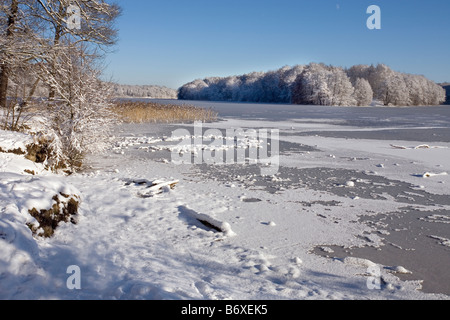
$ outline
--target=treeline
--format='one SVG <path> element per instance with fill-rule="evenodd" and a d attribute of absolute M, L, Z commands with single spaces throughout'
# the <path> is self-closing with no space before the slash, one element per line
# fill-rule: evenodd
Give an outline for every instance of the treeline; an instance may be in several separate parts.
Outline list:
<path fill-rule="evenodd" d="M 439 85 L 423 76 L 396 72 L 384 64 L 372 65 L 356 65 L 346 69 L 322 64 L 312 63 L 308 65 L 299 65 L 292 67 L 286 66 L 278 70 L 266 72 L 255 72 L 239 76 L 221 77 L 214 77 L 193 81 L 182 86 L 178 91 L 178 99 L 185 100 L 228 101 L 247 102 L 284 103 L 341 106 L 368 106 L 375 100 L 386 106 L 415 106 L 438 105 L 444 102 L 446 98 L 445 90 Z"/>
<path fill-rule="evenodd" d="M 148 85 L 131 85 L 113 84 L 112 89 L 112 94 L 114 97 L 125 98 L 143 98 L 166 99 L 177 99 L 177 91 L 173 89 L 162 86 Z"/>
<path fill-rule="evenodd" d="M 177 90 L 162 86 L 152 85 L 126 85 L 109 82 L 104 85 L 110 86 L 110 96 L 113 98 L 142 98 L 165 99 L 177 99 Z M 14 98 L 18 96 L 21 98 L 24 96 L 23 92 L 30 83 L 24 85 L 24 81 L 21 82 L 9 81 L 7 96 Z M 45 83 L 39 82 L 32 94 L 32 98 L 48 98 L 50 89 Z M 17 74 L 15 76 L 17 79 Z"/>
<path fill-rule="evenodd" d="M 253 102 L 291 103 L 292 86 L 296 79 L 304 71 L 304 66 L 298 65 L 293 67 L 287 66 L 275 71 L 263 72 L 254 72 L 240 76 L 220 77 L 213 77 L 194 81 L 186 84 L 178 90 L 178 98 L 182 100 L 232 101 Z"/>

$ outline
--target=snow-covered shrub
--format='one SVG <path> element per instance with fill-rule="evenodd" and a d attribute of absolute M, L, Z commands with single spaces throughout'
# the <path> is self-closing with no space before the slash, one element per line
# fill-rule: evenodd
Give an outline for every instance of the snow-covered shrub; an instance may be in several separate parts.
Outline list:
<path fill-rule="evenodd" d="M 116 122 L 116 115 L 112 110 L 111 95 L 111 88 L 107 83 L 100 80 L 100 70 L 94 66 L 93 59 L 77 47 L 68 46 L 60 50 L 51 65 L 41 64 L 42 74 L 48 75 L 43 81 L 54 90 L 56 95 L 54 100 L 48 102 L 45 108 L 41 113 L 41 122 L 44 136 L 49 143 L 51 168 L 64 168 L 75 170 L 82 166 L 83 160 L 87 153 L 103 151 L 109 143 L 111 126 Z"/>

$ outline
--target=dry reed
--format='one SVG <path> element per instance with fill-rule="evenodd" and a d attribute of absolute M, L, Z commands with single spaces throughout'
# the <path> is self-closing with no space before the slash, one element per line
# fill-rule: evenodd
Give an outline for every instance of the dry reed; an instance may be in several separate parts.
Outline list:
<path fill-rule="evenodd" d="M 150 122 L 159 123 L 194 122 L 196 121 L 209 122 L 217 120 L 218 113 L 210 109 L 206 109 L 188 105 L 183 105 L 163 104 L 152 102 L 129 101 L 114 102 L 113 111 L 118 114 L 121 119 L 125 122 L 134 123 L 146 123 Z"/>

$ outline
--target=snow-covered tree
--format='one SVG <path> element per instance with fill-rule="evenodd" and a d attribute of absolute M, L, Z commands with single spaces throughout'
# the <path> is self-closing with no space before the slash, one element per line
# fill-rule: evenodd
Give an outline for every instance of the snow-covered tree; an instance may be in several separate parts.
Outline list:
<path fill-rule="evenodd" d="M 6 97 L 11 90 L 22 91 L 22 103 L 33 94 L 39 83 L 44 84 L 47 89 L 49 101 L 46 109 L 41 107 L 42 117 L 47 125 L 48 130 L 45 135 L 50 137 L 57 167 L 63 163 L 71 167 L 76 167 L 87 152 L 101 149 L 108 129 L 107 122 L 111 121 L 107 100 L 109 96 L 105 84 L 99 80 L 100 71 L 97 67 L 97 62 L 102 56 L 96 53 L 98 49 L 103 51 L 115 42 L 117 31 L 114 27 L 115 20 L 120 13 L 120 9 L 116 4 L 101 0 L 0 0 L 0 56 L 2 63 L 0 73 L 0 105 L 5 106 Z M 69 23 L 71 18 L 70 6 L 77 8 L 80 16 L 80 26 L 75 28 Z M 27 85 L 28 90 L 22 90 Z"/>
<path fill-rule="evenodd" d="M 357 78 L 355 82 L 354 88 L 354 92 L 353 96 L 356 101 L 356 105 L 359 106 L 368 106 L 372 103 L 373 99 L 373 91 L 371 87 L 369 82 L 365 79 L 361 78 Z"/>
<path fill-rule="evenodd" d="M 291 103 L 292 99 L 292 87 L 296 80 L 298 76 L 302 73 L 304 69 L 304 65 L 297 65 L 293 67 L 286 66 L 278 70 L 282 82 L 281 87 L 280 93 L 279 102 L 286 103 Z"/>
<path fill-rule="evenodd" d="M 261 80 L 264 75 L 264 72 L 253 72 L 248 74 L 242 75 L 240 78 L 242 83 L 238 101 L 249 102 L 261 102 L 259 97 L 263 94 L 262 90 Z"/>
<path fill-rule="evenodd" d="M 432 106 L 441 104 L 445 102 L 446 100 L 446 93 L 445 89 L 441 87 L 441 86 L 430 80 L 426 79 L 427 85 L 426 84 L 427 90 L 425 96 L 423 105 L 425 105 Z"/>
<path fill-rule="evenodd" d="M 326 105 L 330 103 L 330 97 L 331 95 L 327 85 L 327 73 L 325 65 L 322 64 L 310 63 L 298 77 L 293 88 L 293 104 L 300 104 Z"/>
<path fill-rule="evenodd" d="M 292 102 L 296 104 L 330 105 L 335 106 L 354 105 L 355 103 L 353 96 L 354 89 L 348 77 L 342 68 L 333 67 L 329 67 L 322 64 L 311 63 L 304 70 L 301 75 L 299 75 L 293 87 Z"/>
<path fill-rule="evenodd" d="M 10 78 L 15 72 L 17 68 L 23 67 L 26 59 L 25 52 L 33 52 L 33 47 L 36 43 L 34 39 L 30 39 L 32 34 L 28 29 L 28 20 L 25 19 L 29 13 L 26 9 L 25 5 L 23 1 L 15 0 L 1 0 L 0 3 L 0 87 L 0 107 L 7 107 L 8 87 L 10 83 Z"/>
<path fill-rule="evenodd" d="M 407 106 L 409 103 L 409 93 L 406 84 L 402 75 L 397 73 L 393 73 L 386 76 L 380 83 L 378 87 L 377 96 L 386 106 Z"/>
<path fill-rule="evenodd" d="M 203 93 L 202 93 L 205 89 L 209 87 L 204 80 L 203 80 L 198 79 L 193 81 L 182 86 L 178 91 L 178 99 L 183 100 L 203 100 Z"/>
<path fill-rule="evenodd" d="M 427 84 L 428 80 L 422 76 L 413 75 L 409 74 L 405 74 L 404 77 L 405 84 L 407 88 L 409 97 L 408 105 L 416 106 L 425 105 L 426 101 Z"/>
<path fill-rule="evenodd" d="M 35 30 L 38 29 L 39 25 L 32 15 L 31 0 L 0 0 L 0 107 L 6 108 L 6 119 L 4 128 L 16 131 L 19 127 L 19 121 L 24 111 L 38 87 L 39 83 L 33 75 L 34 70 L 33 63 L 29 63 L 33 58 L 43 56 L 39 46 L 39 40 L 35 35 Z"/>
<path fill-rule="evenodd" d="M 5 107 L 10 75 L 14 73 L 14 69 L 25 62 L 29 64 L 46 63 L 54 60 L 64 39 L 69 39 L 74 42 L 78 42 L 98 48 L 105 49 L 115 43 L 117 31 L 114 27 L 114 23 L 120 12 L 119 6 L 104 0 L 79 0 L 75 1 L 69 0 L 0 0 L 0 38 L 7 41 L 0 41 L 0 57 L 2 61 L 0 72 L 0 105 Z M 74 28 L 70 23 L 71 15 L 70 6 L 79 8 L 80 22 L 80 27 Z M 54 96 L 54 90 L 49 87 L 49 96 Z"/>
<path fill-rule="evenodd" d="M 212 77 L 201 80 L 196 80 L 181 87 L 178 92 L 178 98 L 184 100 L 206 100 L 280 103 L 311 104 L 341 106 L 364 105 L 370 105 L 373 99 L 381 101 L 384 105 L 399 105 L 438 104 L 445 100 L 442 88 L 426 78 L 421 79 L 394 71 L 384 64 L 372 65 L 356 65 L 345 70 L 341 67 L 327 66 L 323 64 L 312 63 L 307 66 L 298 65 L 293 67 L 286 66 L 274 71 L 262 72 L 254 72 L 238 76 L 222 77 Z"/>
<path fill-rule="evenodd" d="M 385 65 L 381 64 L 375 66 L 357 65 L 348 69 L 347 73 L 354 84 L 357 78 L 362 78 L 368 80 L 373 90 L 375 99 L 381 101 L 384 105 L 408 106 L 431 105 L 438 105 L 445 101 L 444 94 L 441 87 L 432 81 L 420 75 L 414 75 L 397 72 Z"/>
<path fill-rule="evenodd" d="M 96 65 L 95 58 L 90 55 L 86 55 L 80 45 L 68 45 L 61 49 L 58 55 L 58 59 L 50 64 L 43 64 L 39 65 L 41 75 L 46 75 L 42 80 L 54 89 L 56 99 L 48 103 L 46 110 L 43 110 L 42 118 L 45 129 L 42 133 L 49 142 L 52 155 L 50 166 L 54 168 L 67 168 L 74 171 L 81 166 L 87 153 L 103 151 L 109 142 L 111 125 L 116 122 L 116 116 L 111 109 L 111 86 L 107 83 L 100 80 L 101 71 Z"/>
<path fill-rule="evenodd" d="M 329 67 L 328 72 L 327 85 L 330 91 L 331 97 L 331 101 L 330 105 L 337 106 L 350 106 L 355 105 L 356 102 L 353 96 L 354 89 L 347 75 L 343 69 L 338 67 Z"/>
<path fill-rule="evenodd" d="M 368 80 L 370 83 L 369 78 L 371 78 L 371 74 L 374 72 L 375 68 L 372 66 L 365 65 L 359 64 L 360 65 L 356 65 L 349 67 L 351 68 L 346 69 L 346 72 L 352 83 L 356 83 L 357 78 Z"/>

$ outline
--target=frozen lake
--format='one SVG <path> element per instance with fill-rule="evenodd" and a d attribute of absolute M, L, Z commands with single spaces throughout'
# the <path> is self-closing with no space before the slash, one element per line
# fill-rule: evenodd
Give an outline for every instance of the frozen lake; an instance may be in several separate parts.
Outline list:
<path fill-rule="evenodd" d="M 447 129 L 450 128 L 450 106 L 416 107 L 339 107 L 296 105 L 222 102 L 198 101 L 169 100 L 152 100 L 163 103 L 194 105 L 205 108 L 211 108 L 219 113 L 222 118 L 236 118 L 248 120 L 286 121 L 301 120 L 323 120 L 327 119 L 343 125 L 350 125 L 362 128 L 378 128 L 383 127 L 390 128 L 405 127 L 434 127 Z"/>
<path fill-rule="evenodd" d="M 220 119 L 213 123 L 193 124 L 119 124 L 114 130 L 114 144 L 103 154 L 91 155 L 86 159 L 87 169 L 70 176 L 55 175 L 20 155 L 0 152 L 0 204 L 1 210 L 0 245 L 0 299 L 112 299 L 301 300 L 325 300 L 380 299 L 401 300 L 450 299 L 450 174 L 449 108 L 352 108 L 173 101 L 167 103 L 187 103 L 218 110 Z M 24 221 L 29 206 L 58 194 L 76 194 L 81 201 L 77 224 L 62 224 L 51 239 L 35 239 Z M 1 132 L 0 146 L 4 150 L 12 150 L 33 138 L 19 133 Z M 68 290 L 68 266 L 79 266 L 81 290 Z M 30 177 L 26 171 L 39 174 Z"/>
<path fill-rule="evenodd" d="M 402 108 L 376 107 L 330 107 L 187 101 L 159 100 L 163 102 L 193 105 L 216 110 L 222 122 L 204 125 L 205 130 L 210 127 L 224 130 L 230 127 L 255 128 L 275 128 L 280 130 L 280 169 L 275 180 L 271 181 L 257 175 L 257 168 L 250 166 L 195 166 L 195 174 L 211 181 L 239 185 L 248 190 L 254 188 L 270 193 L 278 200 L 277 211 L 286 213 L 287 202 L 293 202 L 284 196 L 285 190 L 314 190 L 330 196 L 326 202 L 315 198 L 298 200 L 299 207 L 293 210 L 311 211 L 325 220 L 341 223 L 340 213 L 331 214 L 335 209 L 344 205 L 346 199 L 365 199 L 371 203 L 357 202 L 346 208 L 354 218 L 373 229 L 359 234 L 349 234 L 348 238 L 357 237 L 364 241 L 354 246 L 329 242 L 319 243 L 311 250 L 319 255 L 335 259 L 344 259 L 348 256 L 363 258 L 386 266 L 401 265 L 412 272 L 399 277 L 406 280 L 423 280 L 424 292 L 450 294 L 450 210 L 450 181 L 447 174 L 450 170 L 448 158 L 450 144 L 450 110 L 449 106 Z M 148 133 L 148 126 L 141 132 L 145 135 L 168 135 L 179 126 L 159 126 L 159 132 Z M 437 178 L 425 179 L 420 175 L 425 172 L 438 172 Z M 355 188 L 341 188 L 349 180 L 356 182 Z M 383 206 L 389 203 L 382 211 L 370 200 L 377 200 Z M 248 202 L 257 204 L 261 199 L 252 197 Z M 169 154 L 155 153 L 170 161 Z M 293 235 L 288 241 L 298 241 Z"/>

